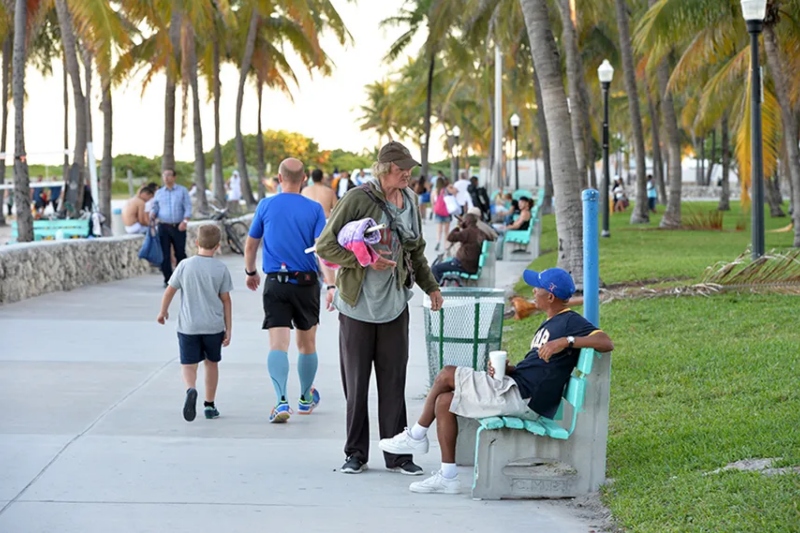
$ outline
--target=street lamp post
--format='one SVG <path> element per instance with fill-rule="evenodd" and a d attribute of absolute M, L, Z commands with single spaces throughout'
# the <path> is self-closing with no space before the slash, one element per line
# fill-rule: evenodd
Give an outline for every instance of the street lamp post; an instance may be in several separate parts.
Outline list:
<path fill-rule="evenodd" d="M 759 62 L 759 34 L 762 32 L 767 0 L 741 0 L 742 11 L 751 40 L 751 82 L 750 86 L 751 96 L 751 181 L 752 209 L 752 257 L 754 261 L 765 254 L 764 199 L 763 168 L 762 125 L 762 115 L 761 111 L 762 97 L 761 90 L 762 86 L 761 73 Z"/>
<path fill-rule="evenodd" d="M 613 77 L 614 69 L 606 58 L 602 63 L 598 69 L 598 76 L 602 87 L 604 106 L 603 131 L 603 194 L 602 198 L 603 222 L 602 237 L 610 238 L 609 221 L 609 183 L 610 179 L 609 156 L 609 88 Z"/>
<path fill-rule="evenodd" d="M 514 132 L 514 153 L 515 175 L 515 190 L 519 190 L 519 178 L 518 155 L 518 128 L 520 124 L 520 118 L 515 112 L 510 118 L 510 124 L 513 128 Z"/>
<path fill-rule="evenodd" d="M 425 145 L 426 141 L 426 136 L 424 133 L 420 135 L 419 139 L 420 149 L 422 153 L 424 150 Z M 427 176 L 423 176 L 426 178 L 427 178 Z"/>
<path fill-rule="evenodd" d="M 455 126 L 452 131 L 454 137 L 455 159 L 455 175 L 453 179 L 455 181 L 459 179 L 459 145 L 460 135 L 461 131 L 459 126 Z"/>

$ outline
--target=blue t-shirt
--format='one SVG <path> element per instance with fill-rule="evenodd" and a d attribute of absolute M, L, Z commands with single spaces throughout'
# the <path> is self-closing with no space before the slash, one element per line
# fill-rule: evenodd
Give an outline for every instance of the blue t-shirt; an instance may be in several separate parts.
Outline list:
<path fill-rule="evenodd" d="M 314 246 L 326 223 L 324 212 L 320 204 L 299 194 L 291 193 L 282 193 L 261 200 L 258 205 L 249 232 L 249 236 L 256 239 L 263 239 L 262 268 L 265 273 L 279 272 L 283 263 L 289 272 L 318 272 L 316 256 L 312 253 L 306 254 L 305 249 Z"/>
<path fill-rule="evenodd" d="M 580 352 L 578 348 L 567 348 L 562 352 L 552 355 L 548 363 L 538 357 L 538 349 L 549 341 L 569 336 L 580 337 L 587 336 L 598 330 L 595 326 L 578 313 L 568 309 L 543 322 L 537 331 L 531 343 L 531 349 L 510 376 L 516 383 L 522 398 L 529 398 L 529 407 L 542 416 L 552 418 L 558 409 L 565 385 L 577 363 Z"/>

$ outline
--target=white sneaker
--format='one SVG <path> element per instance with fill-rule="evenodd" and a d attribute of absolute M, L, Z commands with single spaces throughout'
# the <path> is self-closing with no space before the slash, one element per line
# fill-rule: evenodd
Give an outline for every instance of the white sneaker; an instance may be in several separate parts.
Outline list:
<path fill-rule="evenodd" d="M 407 427 L 404 431 L 391 438 L 381 439 L 379 443 L 379 448 L 386 452 L 399 455 L 408 454 L 426 454 L 429 450 L 429 441 L 427 435 L 423 439 L 417 440 L 412 438 Z"/>
<path fill-rule="evenodd" d="M 461 486 L 458 476 L 452 479 L 443 478 L 441 471 L 437 471 L 430 477 L 423 481 L 412 483 L 409 487 L 410 491 L 416 493 L 422 493 L 431 494 L 435 493 L 448 494 L 459 494 Z"/>

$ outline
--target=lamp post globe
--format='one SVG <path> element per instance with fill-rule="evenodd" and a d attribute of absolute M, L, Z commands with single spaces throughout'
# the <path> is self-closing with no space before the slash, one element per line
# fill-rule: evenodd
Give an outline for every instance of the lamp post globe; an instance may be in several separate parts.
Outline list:
<path fill-rule="evenodd" d="M 603 96 L 603 107 L 604 111 L 602 136 L 603 154 L 603 183 L 602 206 L 603 211 L 601 236 L 606 238 L 610 237 L 609 220 L 609 184 L 610 178 L 609 155 L 609 92 L 610 84 L 613 78 L 614 69 L 608 60 L 604 59 L 598 69 L 598 77 L 601 84 Z"/>

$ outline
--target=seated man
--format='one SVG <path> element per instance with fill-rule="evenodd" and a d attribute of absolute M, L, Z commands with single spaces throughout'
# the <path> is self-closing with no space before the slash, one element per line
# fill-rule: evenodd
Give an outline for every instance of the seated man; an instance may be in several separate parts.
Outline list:
<path fill-rule="evenodd" d="M 526 283 L 535 288 L 534 295 L 537 307 L 545 311 L 547 316 L 533 338 L 530 351 L 517 366 L 507 365 L 506 374 L 502 381 L 493 378 L 494 370 L 490 364 L 487 372 L 478 372 L 466 367 L 446 366 L 438 375 L 426 399 L 421 417 L 414 426 L 390 439 L 382 439 L 378 446 L 385 452 L 400 454 L 427 453 L 429 446 L 427 431 L 433 421 L 437 420 L 437 433 L 442 459 L 441 469 L 428 479 L 410 485 L 410 491 L 420 493 L 459 493 L 460 487 L 455 461 L 456 440 L 458 429 L 456 415 L 471 418 L 482 418 L 496 416 L 513 416 L 522 418 L 553 417 L 560 404 L 564 388 L 577 362 L 581 348 L 592 348 L 600 352 L 608 352 L 614 349 L 610 338 L 580 315 L 568 308 L 568 302 L 575 291 L 574 283 L 567 271 L 554 267 L 540 273 L 526 270 L 523 276 Z"/>
<path fill-rule="evenodd" d="M 448 235 L 447 240 L 454 243 L 460 243 L 454 259 L 433 265 L 431 269 L 436 281 L 440 283 L 444 272 L 462 272 L 473 274 L 477 272 L 479 267 L 478 263 L 481 252 L 482 244 L 485 239 L 484 235 L 477 227 L 478 218 L 471 214 L 467 214 L 462 217 L 459 225 Z"/>
<path fill-rule="evenodd" d="M 144 186 L 139 189 L 138 195 L 128 200 L 122 210 L 122 220 L 127 234 L 143 234 L 147 232 L 149 225 L 149 216 L 146 210 L 146 203 L 154 197 L 154 190 L 149 186 Z"/>
<path fill-rule="evenodd" d="M 477 219 L 477 226 L 480 231 L 484 234 L 485 240 L 496 241 L 498 237 L 498 234 L 491 225 L 481 220 L 482 213 L 479 207 L 473 207 L 468 210 L 468 214 L 474 215 Z"/>

